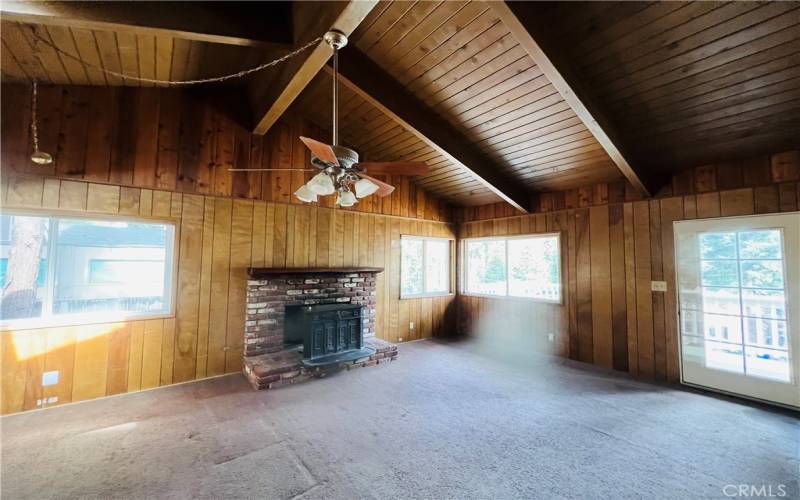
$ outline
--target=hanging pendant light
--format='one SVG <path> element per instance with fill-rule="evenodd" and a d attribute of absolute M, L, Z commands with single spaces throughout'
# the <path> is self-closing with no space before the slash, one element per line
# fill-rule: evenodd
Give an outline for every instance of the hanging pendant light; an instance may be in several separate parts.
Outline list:
<path fill-rule="evenodd" d="M 333 194 L 335 191 L 335 187 L 333 181 L 327 172 L 321 172 L 313 177 L 304 187 L 306 187 L 315 194 L 323 196 Z"/>
<path fill-rule="evenodd" d="M 356 198 L 363 198 L 368 196 L 374 193 L 379 189 L 378 185 L 367 179 L 362 178 L 354 184 L 355 194 Z"/>
<path fill-rule="evenodd" d="M 39 150 L 37 118 L 38 84 L 34 80 L 32 89 L 31 110 L 31 128 L 34 150 L 31 156 L 31 161 L 36 164 L 41 165 L 47 165 L 52 163 L 53 159 L 49 153 Z"/>
<path fill-rule="evenodd" d="M 337 199 L 337 204 L 343 207 L 351 207 L 357 203 L 357 199 L 355 195 L 351 192 L 345 189 L 339 191 Z"/>
<path fill-rule="evenodd" d="M 309 203 L 317 201 L 317 193 L 316 193 L 306 185 L 302 185 L 298 190 L 293 193 L 299 199 L 304 202 L 308 202 Z"/>

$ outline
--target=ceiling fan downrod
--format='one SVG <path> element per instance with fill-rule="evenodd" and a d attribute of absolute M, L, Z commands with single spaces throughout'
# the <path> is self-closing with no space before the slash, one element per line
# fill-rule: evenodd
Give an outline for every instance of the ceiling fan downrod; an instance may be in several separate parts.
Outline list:
<path fill-rule="evenodd" d="M 324 35 L 323 39 L 333 50 L 333 117 L 332 143 L 333 147 L 338 146 L 338 50 L 347 45 L 348 40 L 345 34 L 337 30 L 330 30 Z"/>

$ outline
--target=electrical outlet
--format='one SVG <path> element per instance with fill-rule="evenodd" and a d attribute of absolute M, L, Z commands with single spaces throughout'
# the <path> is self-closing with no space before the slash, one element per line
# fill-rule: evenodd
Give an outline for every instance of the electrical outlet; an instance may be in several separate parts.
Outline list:
<path fill-rule="evenodd" d="M 651 291 L 660 292 L 666 292 L 667 290 L 667 282 L 665 281 L 651 281 Z"/>
<path fill-rule="evenodd" d="M 402 337 L 398 337 L 398 342 L 402 342 L 403 340 L 403 338 Z"/>
<path fill-rule="evenodd" d="M 554 334 L 552 333 L 548 333 L 548 338 L 549 342 L 554 342 Z"/>
<path fill-rule="evenodd" d="M 409 323 L 409 330 L 414 330 L 414 322 L 412 321 L 410 322 Z"/>
<path fill-rule="evenodd" d="M 42 373 L 42 386 L 50 386 L 58 384 L 59 380 L 59 371 L 50 371 Z"/>

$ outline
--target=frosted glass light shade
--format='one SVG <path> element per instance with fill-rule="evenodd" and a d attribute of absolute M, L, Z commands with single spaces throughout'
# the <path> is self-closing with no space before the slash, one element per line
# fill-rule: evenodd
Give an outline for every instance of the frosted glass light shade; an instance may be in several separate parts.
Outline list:
<path fill-rule="evenodd" d="M 379 189 L 378 185 L 368 179 L 359 179 L 354 185 L 355 190 L 355 194 L 357 198 L 363 198 L 368 196 L 374 193 Z"/>
<path fill-rule="evenodd" d="M 321 172 L 313 177 L 306 185 L 310 190 L 318 195 L 329 195 L 335 193 L 335 187 L 333 182 L 329 175 L 324 172 Z"/>
<path fill-rule="evenodd" d="M 356 196 L 352 192 L 348 191 L 340 191 L 337 200 L 337 202 L 340 206 L 347 207 L 353 206 L 357 201 Z"/>
<path fill-rule="evenodd" d="M 302 185 L 294 194 L 297 198 L 304 202 L 317 202 L 317 194 L 308 187 L 308 185 Z"/>

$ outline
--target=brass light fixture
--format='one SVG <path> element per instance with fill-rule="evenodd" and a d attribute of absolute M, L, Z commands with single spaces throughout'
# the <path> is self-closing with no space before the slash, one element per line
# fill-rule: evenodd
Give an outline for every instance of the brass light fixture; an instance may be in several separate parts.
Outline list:
<path fill-rule="evenodd" d="M 37 108 L 38 86 L 37 82 L 34 80 L 32 89 L 31 116 L 31 128 L 34 150 L 31 156 L 31 161 L 36 164 L 41 165 L 47 165 L 52 163 L 53 159 L 50 154 L 39 149 L 37 119 Z"/>

